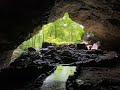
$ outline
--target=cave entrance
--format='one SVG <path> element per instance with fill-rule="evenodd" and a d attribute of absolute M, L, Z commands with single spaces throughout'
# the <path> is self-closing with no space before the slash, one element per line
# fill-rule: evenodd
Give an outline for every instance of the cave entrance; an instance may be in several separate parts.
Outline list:
<path fill-rule="evenodd" d="M 23 52 L 30 47 L 31 47 L 37 50 L 41 48 L 42 48 L 43 41 L 44 42 L 51 43 L 56 45 L 67 44 L 76 44 L 81 42 L 81 39 L 84 35 L 85 31 L 83 26 L 75 22 L 70 18 L 68 13 L 65 13 L 63 17 L 60 18 L 55 21 L 42 26 L 42 28 L 39 28 L 39 32 L 26 41 L 25 41 L 20 45 L 18 47 L 13 53 L 12 58 L 16 57 L 14 58 L 16 58 Z"/>
<path fill-rule="evenodd" d="M 42 47 L 42 43 L 45 42 L 46 42 L 58 45 L 65 44 L 69 44 L 80 43 L 81 39 L 82 35 L 83 37 L 84 31 L 84 27 L 81 25 L 75 22 L 70 18 L 68 13 L 65 13 L 63 17 L 58 19 L 55 21 L 51 23 L 49 23 L 45 25 L 44 24 L 41 30 L 40 30 L 38 34 L 34 35 L 33 37 L 28 40 L 23 42 L 21 46 L 22 46 L 23 49 L 25 49 L 29 47 L 34 47 L 32 48 L 38 49 Z"/>

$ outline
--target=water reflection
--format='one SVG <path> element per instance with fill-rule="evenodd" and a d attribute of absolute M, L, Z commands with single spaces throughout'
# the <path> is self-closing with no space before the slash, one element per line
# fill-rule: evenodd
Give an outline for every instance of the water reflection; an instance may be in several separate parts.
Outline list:
<path fill-rule="evenodd" d="M 58 65 L 56 69 L 53 74 L 52 74 L 46 78 L 41 88 L 41 90 L 66 90 L 65 86 L 66 82 L 66 80 L 67 80 L 69 75 L 73 75 L 76 70 L 76 67 L 74 66 L 66 66 Z"/>

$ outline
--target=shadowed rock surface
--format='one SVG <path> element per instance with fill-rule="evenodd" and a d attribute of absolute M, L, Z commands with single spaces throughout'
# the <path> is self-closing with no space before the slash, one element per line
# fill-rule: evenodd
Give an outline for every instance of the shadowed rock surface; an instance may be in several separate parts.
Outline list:
<path fill-rule="evenodd" d="M 96 88 L 100 88 L 98 90 L 102 90 L 101 88 L 107 88 L 107 90 L 109 90 L 111 83 L 113 86 L 113 88 L 117 88 L 119 90 L 119 82 L 120 76 L 119 78 L 120 71 L 119 67 L 120 63 L 120 60 L 119 53 L 114 51 L 106 50 L 100 50 L 102 49 L 94 50 L 86 50 L 86 48 L 80 49 L 78 49 L 77 47 L 78 45 L 62 45 L 58 46 L 47 46 L 47 48 L 42 48 L 38 50 L 36 50 L 32 48 L 28 48 L 28 50 L 27 51 L 22 53 L 20 57 L 18 57 L 15 61 L 11 63 L 9 67 L 5 69 L 2 69 L 0 73 L 0 89 L 5 90 L 40 90 L 41 85 L 42 87 L 43 82 L 47 76 L 54 72 L 56 66 L 60 64 L 64 66 L 76 66 L 76 68 L 77 68 L 75 73 L 74 76 L 70 76 L 66 83 L 66 86 L 67 90 L 71 90 L 72 87 L 73 89 L 74 90 L 96 90 Z M 108 82 L 105 87 L 101 85 L 105 85 L 102 83 L 105 83 Z M 54 88 L 53 86 L 53 90 L 57 90 Z M 80 48 L 82 45 L 79 45 Z"/>
<path fill-rule="evenodd" d="M 11 0 L 13 1 L 7 0 L 0 0 L 0 10 L 1 14 L 0 19 L 0 73 L 0 86 L 1 90 L 11 90 L 18 90 L 22 89 L 23 90 L 27 88 L 29 90 L 39 89 L 43 82 L 45 78 L 49 75 L 51 70 L 54 71 L 53 68 L 59 64 L 72 65 L 77 65 L 78 71 L 68 81 L 66 86 L 68 90 L 98 90 L 120 90 L 120 76 L 119 78 L 120 70 L 120 65 L 118 53 L 120 44 L 119 39 L 120 41 L 120 0 L 41 0 L 43 1 L 37 0 Z M 67 46 L 69 45 L 65 45 L 58 47 L 49 47 L 43 48 L 39 51 L 35 51 L 29 48 L 30 52 L 24 53 L 12 63 L 10 64 L 11 59 L 10 59 L 13 52 L 17 47 L 19 45 L 24 41 L 36 34 L 42 25 L 47 23 L 52 22 L 59 18 L 63 16 L 65 12 L 68 12 L 73 20 L 81 24 L 85 27 L 86 32 L 92 34 L 90 38 L 92 43 L 99 41 L 102 43 L 103 50 L 87 50 L 84 48 L 79 47 L 71 48 Z"/>
<path fill-rule="evenodd" d="M 63 16 L 65 12 L 68 12 L 73 20 L 81 24 L 85 27 L 85 30 L 93 33 L 95 35 L 92 39 L 93 43 L 95 41 L 101 41 L 107 49 L 108 48 L 112 46 L 113 50 L 114 49 L 118 48 L 120 44 L 119 39 L 120 41 L 120 0 L 42 0 L 44 1 L 34 0 L 28 1 L 22 0 L 18 1 L 14 0 L 10 1 L 6 0 L 1 0 L 0 3 L 1 18 L 0 23 L 1 30 L 0 31 L 0 68 L 3 68 L 9 65 L 11 55 L 14 49 L 25 40 L 26 40 L 34 35 L 42 25 L 55 20 Z"/>
<path fill-rule="evenodd" d="M 49 19 L 50 22 L 55 20 L 60 17 L 66 12 L 68 12 L 69 13 L 71 18 L 75 21 L 81 24 L 85 27 L 85 30 L 89 32 L 94 34 L 93 38 L 92 36 L 92 41 L 100 41 L 105 45 L 103 46 L 107 46 L 106 49 L 109 46 L 113 46 L 114 48 L 119 47 L 120 43 L 118 42 L 120 38 L 120 1 L 118 0 L 58 0 L 60 1 L 56 3 L 54 7 L 51 11 L 51 13 Z"/>

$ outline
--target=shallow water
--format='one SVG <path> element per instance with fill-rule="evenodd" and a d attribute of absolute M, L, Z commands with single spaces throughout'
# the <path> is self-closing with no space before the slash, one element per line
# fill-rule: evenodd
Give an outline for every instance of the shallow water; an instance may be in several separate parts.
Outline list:
<path fill-rule="evenodd" d="M 43 83 L 42 88 L 41 86 L 41 90 L 66 90 L 65 85 L 66 87 L 66 82 L 69 76 L 69 75 L 73 75 L 76 70 L 76 67 L 74 66 L 66 66 L 58 65 L 55 71 L 54 72 L 54 73 L 47 77 Z"/>

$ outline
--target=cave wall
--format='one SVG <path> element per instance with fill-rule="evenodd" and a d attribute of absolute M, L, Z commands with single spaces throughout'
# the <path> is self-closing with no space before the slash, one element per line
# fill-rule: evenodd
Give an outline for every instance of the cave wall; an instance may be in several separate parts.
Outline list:
<path fill-rule="evenodd" d="M 39 26 L 39 27 L 48 22 L 51 22 L 63 16 L 65 12 L 68 12 L 73 20 L 81 24 L 85 27 L 85 30 L 94 33 L 93 41 L 99 41 L 103 42 L 104 45 L 109 46 L 107 45 L 114 47 L 119 47 L 120 43 L 119 41 L 120 39 L 120 0 L 55 0 L 29 0 L 0 0 L 0 10 L 1 14 L 0 19 L 0 64 L 1 68 L 5 67 L 9 65 L 10 57 L 14 49 L 25 40 L 26 40 L 32 36 L 36 32 L 34 29 Z"/>
<path fill-rule="evenodd" d="M 0 20 L 0 68 L 3 68 L 9 65 L 10 59 L 10 57 L 14 49 L 25 40 L 29 39 L 33 34 L 35 31 L 34 29 L 38 26 L 42 26 L 42 25 L 47 23 L 47 19 L 49 15 L 49 10 L 50 12 L 51 7 L 53 7 L 54 3 L 55 0 L 22 0 L 0 0 L 0 13 L 1 11 Z"/>
<path fill-rule="evenodd" d="M 84 26 L 86 31 L 88 32 L 92 32 L 94 35 L 94 37 L 92 39 L 93 42 L 100 41 L 105 48 L 109 47 L 110 48 L 118 48 L 120 45 L 120 0 L 59 0 L 55 5 L 53 9 L 51 10 L 51 14 L 49 18 L 49 22 L 56 20 L 58 18 L 63 16 L 65 12 L 67 12 L 69 13 L 71 18 L 75 21 L 83 25 Z"/>

